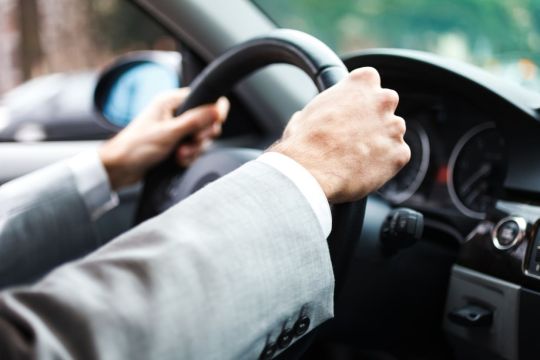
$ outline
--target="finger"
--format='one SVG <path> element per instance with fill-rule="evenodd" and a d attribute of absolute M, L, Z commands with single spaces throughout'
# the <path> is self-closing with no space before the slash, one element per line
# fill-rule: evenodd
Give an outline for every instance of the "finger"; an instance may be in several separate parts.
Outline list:
<path fill-rule="evenodd" d="M 188 157 L 192 155 L 201 145 L 203 143 L 199 142 L 195 143 L 196 142 L 191 142 L 189 143 L 184 143 L 178 147 L 177 152 L 180 158 L 181 157 Z"/>
<path fill-rule="evenodd" d="M 196 134 L 195 135 L 195 139 L 198 141 L 202 141 L 215 138 L 219 136 L 222 132 L 222 128 L 220 123 L 215 123 L 211 125 L 210 126 L 203 129 Z"/>
<path fill-rule="evenodd" d="M 411 151 L 409 146 L 404 141 L 400 146 L 399 150 L 398 155 L 396 158 L 396 164 L 398 168 L 398 171 L 402 168 L 410 161 L 411 157 Z"/>
<path fill-rule="evenodd" d="M 221 135 L 222 131 L 222 127 L 220 123 L 216 123 L 212 126 L 212 130 L 211 137 L 214 138 L 218 137 Z"/>
<path fill-rule="evenodd" d="M 216 112 L 217 116 L 216 117 L 216 121 L 222 123 L 226 120 L 228 113 L 230 109 L 230 104 L 229 100 L 225 97 L 220 97 L 215 103 L 199 106 L 202 107 L 206 107 L 210 108 L 214 107 L 214 110 L 211 110 Z"/>
<path fill-rule="evenodd" d="M 350 77 L 354 80 L 358 80 L 376 87 L 381 87 L 381 80 L 380 76 L 378 72 L 375 68 L 371 67 L 363 67 L 354 70 L 350 73 Z"/>
<path fill-rule="evenodd" d="M 196 133 L 210 126 L 217 121 L 219 115 L 215 106 L 213 105 L 205 105 L 190 110 L 175 118 L 171 121 L 167 123 L 168 131 L 174 136 L 179 139 L 188 135 Z"/>
<path fill-rule="evenodd" d="M 171 119 L 174 115 L 175 109 L 183 103 L 190 93 L 190 88 L 181 88 L 179 89 L 169 90 L 161 93 L 154 97 L 149 105 L 144 108 L 129 124 L 131 127 L 138 126 L 133 124 L 146 124 L 159 123 Z"/>
<path fill-rule="evenodd" d="M 381 105 L 383 109 L 391 111 L 393 113 L 395 112 L 398 106 L 399 102 L 399 96 L 397 92 L 391 89 L 387 89 L 385 88 L 380 91 L 381 95 Z"/>
<path fill-rule="evenodd" d="M 392 132 L 393 136 L 401 142 L 404 142 L 403 138 L 405 134 L 406 130 L 406 124 L 405 120 L 401 117 L 393 115 L 391 118 L 388 125 Z"/>
<path fill-rule="evenodd" d="M 228 115 L 230 108 L 230 104 L 229 100 L 225 97 L 220 97 L 216 103 L 217 110 L 218 114 L 218 119 L 216 120 L 220 123 L 223 123 L 226 119 Z"/>
<path fill-rule="evenodd" d="M 204 139 L 199 141 L 182 145 L 185 149 L 180 150 L 182 154 L 188 157 L 193 155 L 196 154 L 206 151 L 212 142 L 212 140 L 210 139 Z"/>
<path fill-rule="evenodd" d="M 190 164 L 195 153 L 195 152 L 192 148 L 182 147 L 177 150 L 176 154 L 176 158 L 179 165 L 184 166 L 188 165 Z"/>
<path fill-rule="evenodd" d="M 164 92 L 157 96 L 154 101 L 153 106 L 160 109 L 166 113 L 170 113 L 173 114 L 176 109 L 182 105 L 182 104 L 187 98 L 190 92 L 190 88 L 185 87 L 184 88 L 176 89 Z"/>
<path fill-rule="evenodd" d="M 194 148 L 191 147 L 186 145 L 184 145 L 179 147 L 176 151 L 176 157 L 177 163 L 181 166 L 187 166 L 191 164 L 193 160 L 195 152 Z"/>
<path fill-rule="evenodd" d="M 187 156 L 181 156 L 183 157 L 177 156 L 177 164 L 181 167 L 187 167 L 191 165 L 195 160 L 195 156 L 194 155 L 191 155 Z"/>
<path fill-rule="evenodd" d="M 191 164 L 195 159 L 209 147 L 211 141 L 206 140 L 200 142 L 196 144 L 183 145 L 178 148 L 176 152 L 176 158 L 178 163 L 182 166 L 187 166 Z"/>

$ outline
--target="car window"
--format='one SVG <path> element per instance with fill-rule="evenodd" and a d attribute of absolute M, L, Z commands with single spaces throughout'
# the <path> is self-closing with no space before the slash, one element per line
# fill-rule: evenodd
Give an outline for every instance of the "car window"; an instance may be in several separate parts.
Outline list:
<path fill-rule="evenodd" d="M 0 141 L 78 140 L 110 137 L 108 130 L 102 128 L 94 118 L 92 96 L 99 69 L 120 55 L 133 50 L 176 50 L 177 44 L 171 36 L 137 7 L 126 0 L 1 0 L 0 5 Z"/>
<path fill-rule="evenodd" d="M 510 1 L 488 0 L 317 0 L 252 0 L 259 6 L 280 26 L 302 30 L 318 37 L 340 53 L 375 47 L 390 47 L 422 50 L 454 58 L 475 64 L 490 71 L 536 90 L 540 90 L 540 78 L 538 68 L 540 61 L 540 0 L 516 0 Z"/>

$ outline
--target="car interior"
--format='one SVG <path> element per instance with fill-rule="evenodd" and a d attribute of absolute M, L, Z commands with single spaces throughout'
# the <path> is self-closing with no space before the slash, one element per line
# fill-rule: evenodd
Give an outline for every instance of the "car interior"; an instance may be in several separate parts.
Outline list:
<path fill-rule="evenodd" d="M 137 223 L 156 215 L 207 184 L 250 160 L 279 138 L 289 118 L 314 96 L 339 81 L 347 71 L 370 65 L 380 72 L 383 87 L 396 90 L 401 98 L 397 112 L 408 123 L 405 139 L 412 151 L 411 161 L 379 191 L 357 202 L 332 207 L 333 227 L 329 242 L 336 278 L 335 317 L 277 356 L 282 359 L 538 359 L 540 347 L 535 330 L 536 319 L 540 319 L 540 167 L 535 152 L 540 156 L 540 95 L 469 64 L 428 53 L 409 49 L 371 48 L 338 55 L 312 35 L 280 28 L 258 5 L 246 0 L 130 0 L 131 4 L 165 29 L 181 44 L 179 51 L 142 51 L 123 54 L 100 72 L 92 99 L 99 124 L 112 134 L 120 130 L 155 93 L 179 86 L 192 86 L 191 95 L 181 111 L 227 96 L 231 101 L 231 111 L 223 133 L 210 150 L 188 169 L 182 170 L 167 161 L 147 174 L 145 182 L 121 192 L 121 205 L 99 220 L 100 236 L 109 240 Z M 29 142 L 0 142 L 0 184 L 99 145 L 104 140 L 98 137 L 92 140 Z M 124 98 L 127 88 L 136 92 L 135 98 Z"/>

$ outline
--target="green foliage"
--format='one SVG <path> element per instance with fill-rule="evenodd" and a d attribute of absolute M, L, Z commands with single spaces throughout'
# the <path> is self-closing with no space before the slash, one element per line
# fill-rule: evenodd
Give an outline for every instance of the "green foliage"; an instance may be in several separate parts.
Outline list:
<path fill-rule="evenodd" d="M 484 62 L 492 60 L 495 54 L 503 58 L 511 53 L 538 59 L 540 52 L 540 0 L 534 0 L 293 0 L 255 0 L 266 12 L 282 26 L 297 28 L 312 33 L 340 52 L 370 46 L 411 48 L 436 52 L 441 37 L 450 34 L 458 36 L 466 43 L 469 54 L 474 62 Z"/>

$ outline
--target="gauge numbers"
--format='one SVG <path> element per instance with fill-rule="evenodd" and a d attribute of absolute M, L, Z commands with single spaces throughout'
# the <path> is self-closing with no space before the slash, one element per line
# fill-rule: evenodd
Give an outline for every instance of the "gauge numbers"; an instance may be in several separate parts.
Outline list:
<path fill-rule="evenodd" d="M 449 162 L 448 185 L 451 198 L 454 204 L 463 214 L 475 218 L 484 218 L 486 211 L 495 205 L 497 193 L 501 192 L 506 171 L 506 163 L 504 153 L 504 141 L 492 122 L 488 122 L 476 126 L 463 135 L 452 151 Z"/>

